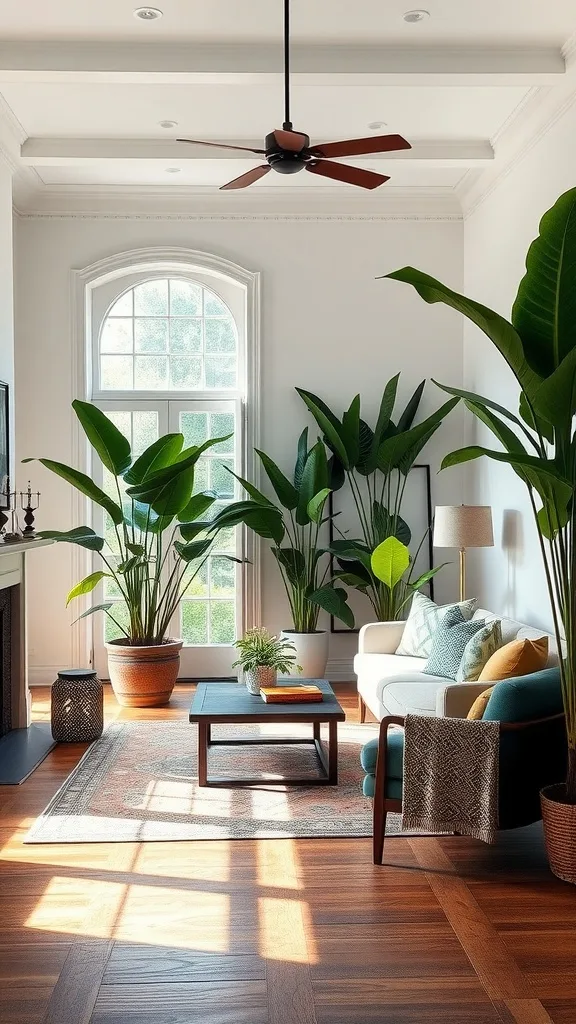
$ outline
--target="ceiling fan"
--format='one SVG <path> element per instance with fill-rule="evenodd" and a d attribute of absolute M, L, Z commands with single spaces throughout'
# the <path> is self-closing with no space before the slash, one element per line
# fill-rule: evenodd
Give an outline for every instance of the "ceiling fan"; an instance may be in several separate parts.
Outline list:
<path fill-rule="evenodd" d="M 251 153 L 264 156 L 267 162 L 256 167 L 222 186 L 222 190 L 242 189 L 254 183 L 273 169 L 281 174 L 292 174 L 304 169 L 308 172 L 368 189 L 373 189 L 389 180 L 389 176 L 353 166 L 331 162 L 330 157 L 348 157 L 376 153 L 393 152 L 412 148 L 401 135 L 392 134 L 311 146 L 309 135 L 294 130 L 290 117 L 290 45 L 289 0 L 284 0 L 284 76 L 285 116 L 283 126 L 267 135 L 265 139 L 265 148 L 261 149 L 187 139 L 180 139 L 176 141 Z"/>

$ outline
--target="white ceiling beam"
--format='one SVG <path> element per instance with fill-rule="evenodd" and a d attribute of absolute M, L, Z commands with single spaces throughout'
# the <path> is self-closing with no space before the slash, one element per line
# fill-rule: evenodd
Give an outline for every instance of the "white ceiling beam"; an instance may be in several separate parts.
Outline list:
<path fill-rule="evenodd" d="M 4 42 L 0 46 L 0 82 L 40 81 L 49 83 L 76 82 L 199 84 L 255 84 L 275 80 L 282 68 L 282 51 L 279 45 L 198 44 L 160 43 L 156 45 L 97 42 L 89 43 L 46 42 L 42 43 Z M 445 84 L 544 85 L 556 83 L 566 70 L 564 58 L 559 48 L 507 48 L 424 46 L 411 48 L 364 45 L 295 44 L 292 49 L 291 64 L 295 84 L 309 85 L 320 84 L 383 84 Z"/>
<path fill-rule="evenodd" d="M 197 145 L 189 145 L 171 140 L 120 139 L 100 138 L 30 138 L 21 146 L 21 159 L 24 165 L 33 167 L 66 166 L 87 166 L 105 162 L 126 161 L 182 164 L 191 161 L 258 161 L 259 157 L 223 149 L 219 150 Z M 388 154 L 371 154 L 348 161 L 373 164 L 378 161 L 416 163 L 420 165 L 442 166 L 481 167 L 494 159 L 494 152 L 489 140 L 426 140 L 420 141 L 414 140 L 412 149 Z M 233 145 L 262 148 L 263 140 L 221 140 Z M 321 140 L 314 140 L 320 146 Z"/>

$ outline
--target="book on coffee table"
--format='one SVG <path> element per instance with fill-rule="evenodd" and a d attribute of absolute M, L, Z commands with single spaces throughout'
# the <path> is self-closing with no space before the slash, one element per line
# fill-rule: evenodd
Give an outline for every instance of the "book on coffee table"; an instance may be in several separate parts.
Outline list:
<path fill-rule="evenodd" d="M 300 685 L 298 686 L 284 686 L 262 687 L 260 691 L 263 700 L 267 703 L 296 703 L 321 702 L 323 699 L 322 691 L 315 685 Z"/>

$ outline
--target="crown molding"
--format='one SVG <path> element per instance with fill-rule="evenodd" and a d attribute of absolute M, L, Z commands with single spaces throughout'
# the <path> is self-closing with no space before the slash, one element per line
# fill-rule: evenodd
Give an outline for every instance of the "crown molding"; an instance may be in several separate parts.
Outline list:
<path fill-rule="evenodd" d="M 216 192 L 211 188 L 201 194 L 158 187 L 137 189 L 128 186 L 124 188 L 59 190 L 47 189 L 19 193 L 15 205 L 16 212 L 22 219 L 41 218 L 90 218 L 164 220 L 367 220 L 462 220 L 462 211 L 453 189 L 390 188 L 383 196 L 343 196 L 341 189 L 302 189 L 296 195 L 288 190 L 259 188 L 256 196 L 233 196 Z"/>
<path fill-rule="evenodd" d="M 570 42 L 569 53 L 566 59 L 567 72 L 561 86 L 533 89 L 492 141 L 495 152 L 495 161 L 490 165 L 485 165 L 485 169 L 471 168 L 462 178 L 454 190 L 461 205 L 464 218 L 470 217 L 512 171 L 546 135 L 573 105 L 576 100 L 576 34 Z"/>

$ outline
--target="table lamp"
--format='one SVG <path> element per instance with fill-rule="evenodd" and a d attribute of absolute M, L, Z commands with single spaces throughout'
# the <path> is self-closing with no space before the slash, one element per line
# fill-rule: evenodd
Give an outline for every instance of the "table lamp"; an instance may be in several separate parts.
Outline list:
<path fill-rule="evenodd" d="M 494 545 L 491 506 L 477 506 L 459 505 L 457 506 L 436 506 L 434 523 L 433 540 L 434 547 L 445 548 L 458 548 L 460 559 L 460 601 L 465 600 L 466 580 L 466 549 L 472 547 L 490 547 Z"/>

